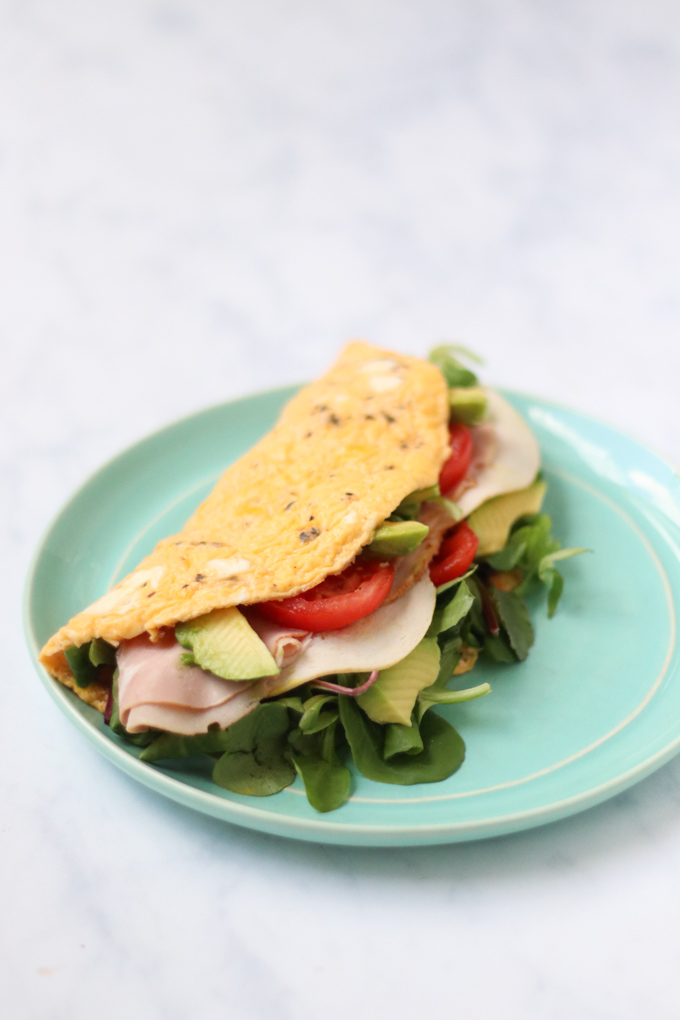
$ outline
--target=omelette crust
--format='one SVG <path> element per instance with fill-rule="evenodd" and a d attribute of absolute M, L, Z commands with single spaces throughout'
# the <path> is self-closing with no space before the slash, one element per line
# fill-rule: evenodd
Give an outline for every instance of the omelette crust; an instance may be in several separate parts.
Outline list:
<path fill-rule="evenodd" d="M 329 373 L 300 391 L 284 409 L 275 428 L 229 468 L 180 533 L 161 541 L 130 575 L 58 631 L 43 648 L 39 659 L 54 676 L 74 689 L 79 696 L 99 709 L 106 690 L 99 685 L 76 689 L 63 651 L 99 636 L 114 645 L 147 631 L 155 638 L 159 630 L 219 608 L 293 596 L 342 571 L 371 539 L 374 531 L 410 492 L 435 484 L 448 453 L 448 399 L 446 383 L 437 367 L 423 360 L 387 352 L 361 342 L 351 342 Z"/>

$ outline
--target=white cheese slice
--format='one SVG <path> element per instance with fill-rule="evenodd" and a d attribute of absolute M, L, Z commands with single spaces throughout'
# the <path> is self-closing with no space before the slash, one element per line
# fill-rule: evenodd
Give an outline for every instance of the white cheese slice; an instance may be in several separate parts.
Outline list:
<path fill-rule="evenodd" d="M 286 692 L 309 680 L 336 673 L 368 672 L 388 668 L 403 659 L 423 638 L 431 623 L 435 606 L 436 591 L 427 574 L 395 602 L 383 606 L 368 616 L 342 629 L 313 635 L 300 655 L 276 677 L 266 678 L 255 686 L 261 686 L 261 697 L 270 697 Z"/>
<path fill-rule="evenodd" d="M 533 482 L 540 467 L 540 451 L 534 434 L 519 413 L 496 390 L 485 388 L 488 401 L 489 418 L 494 428 L 497 446 L 493 461 L 482 469 L 476 479 L 476 484 L 464 492 L 456 501 L 465 517 L 487 500 L 501 494 L 525 488 Z"/>

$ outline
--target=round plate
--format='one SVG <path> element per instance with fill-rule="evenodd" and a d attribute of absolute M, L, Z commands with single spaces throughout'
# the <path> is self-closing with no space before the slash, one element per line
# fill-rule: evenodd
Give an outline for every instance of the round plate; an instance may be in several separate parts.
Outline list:
<path fill-rule="evenodd" d="M 601 802 L 651 773 L 680 750 L 680 680 L 675 618 L 680 592 L 680 478 L 669 465 L 631 439 L 587 417 L 528 396 L 506 394 L 531 425 L 540 442 L 549 489 L 546 507 L 564 546 L 587 546 L 593 552 L 562 563 L 566 588 L 555 619 L 547 620 L 544 598 L 536 597 L 531 604 L 537 639 L 526 663 L 511 665 L 480 664 L 473 682 L 490 681 L 493 693 L 483 699 L 439 709 L 466 739 L 467 757 L 459 772 L 439 784 L 404 787 L 376 784 L 355 774 L 350 801 L 332 814 L 320 815 L 309 806 L 300 782 L 272 797 L 259 799 L 233 794 L 211 784 L 208 759 L 194 758 L 162 768 L 138 761 L 139 752 L 112 735 L 100 716 L 38 667 L 42 680 L 59 707 L 99 751 L 134 778 L 177 802 L 231 822 L 276 834 L 322 842 L 364 845 L 417 845 L 488 837 L 550 822 Z M 37 552 L 26 592 L 26 629 L 33 657 L 54 631 L 128 572 L 161 538 L 179 529 L 225 468 L 267 431 L 296 389 L 284 389 L 211 408 L 168 427 L 123 452 L 86 482 L 54 521 Z"/>

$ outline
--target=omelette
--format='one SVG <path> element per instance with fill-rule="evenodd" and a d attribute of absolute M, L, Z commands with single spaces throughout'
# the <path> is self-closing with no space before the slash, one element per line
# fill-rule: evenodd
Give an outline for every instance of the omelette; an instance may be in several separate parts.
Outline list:
<path fill-rule="evenodd" d="M 353 674 L 369 675 L 365 704 L 376 704 L 381 672 L 386 677 L 415 654 L 425 656 L 404 707 L 393 700 L 369 716 L 377 722 L 408 724 L 418 690 L 434 682 L 431 632 L 437 611 L 437 588 L 451 587 L 446 571 L 459 570 L 462 555 L 468 571 L 485 528 L 486 551 L 502 548 L 514 520 L 539 510 L 544 489 L 535 480 L 541 463 L 535 438 L 515 410 L 494 390 L 452 385 L 441 365 L 352 341 L 326 375 L 299 391 L 284 409 L 275 427 L 227 470 L 181 531 L 164 539 L 128 576 L 65 624 L 45 645 L 39 658 L 50 674 L 95 708 L 110 715 L 115 679 L 120 723 L 127 734 L 157 732 L 190 736 L 225 731 L 265 702 L 313 681 L 335 692 L 356 693 L 332 679 Z M 458 643 L 460 672 L 475 662 L 476 648 Z M 459 441 L 465 446 L 463 474 L 450 471 Z M 508 493 L 515 497 L 512 519 L 495 505 Z M 480 536 L 463 519 L 478 515 Z M 445 477 L 451 482 L 443 492 L 439 486 Z"/>

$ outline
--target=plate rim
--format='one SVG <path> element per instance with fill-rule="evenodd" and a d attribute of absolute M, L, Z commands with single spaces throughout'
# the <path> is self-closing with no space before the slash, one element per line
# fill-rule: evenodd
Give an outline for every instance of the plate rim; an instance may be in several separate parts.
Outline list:
<path fill-rule="evenodd" d="M 230 800 L 189 785 L 159 769 L 142 762 L 136 756 L 112 741 L 82 714 L 72 699 L 75 695 L 51 676 L 38 660 L 40 647 L 33 624 L 32 601 L 38 567 L 52 533 L 84 491 L 102 474 L 137 448 L 184 424 L 215 411 L 259 398 L 280 397 L 296 392 L 305 383 L 291 383 L 285 386 L 263 389 L 190 412 L 144 435 L 108 458 L 85 478 L 50 518 L 31 558 L 24 585 L 22 618 L 25 637 L 33 664 L 44 687 L 62 712 L 95 749 L 119 769 L 144 786 L 188 808 L 239 826 L 288 838 L 319 842 L 363 846 L 412 846 L 490 838 L 551 823 L 595 806 L 644 779 L 680 752 L 680 733 L 652 755 L 622 773 L 579 793 L 536 807 L 475 820 L 407 825 L 336 823 L 324 817 L 302 818 L 265 810 L 257 806 Z M 554 400 L 516 389 L 494 386 L 503 394 L 575 414 L 620 436 L 654 458 L 680 479 L 680 470 L 670 459 L 633 435 L 594 416 Z"/>

